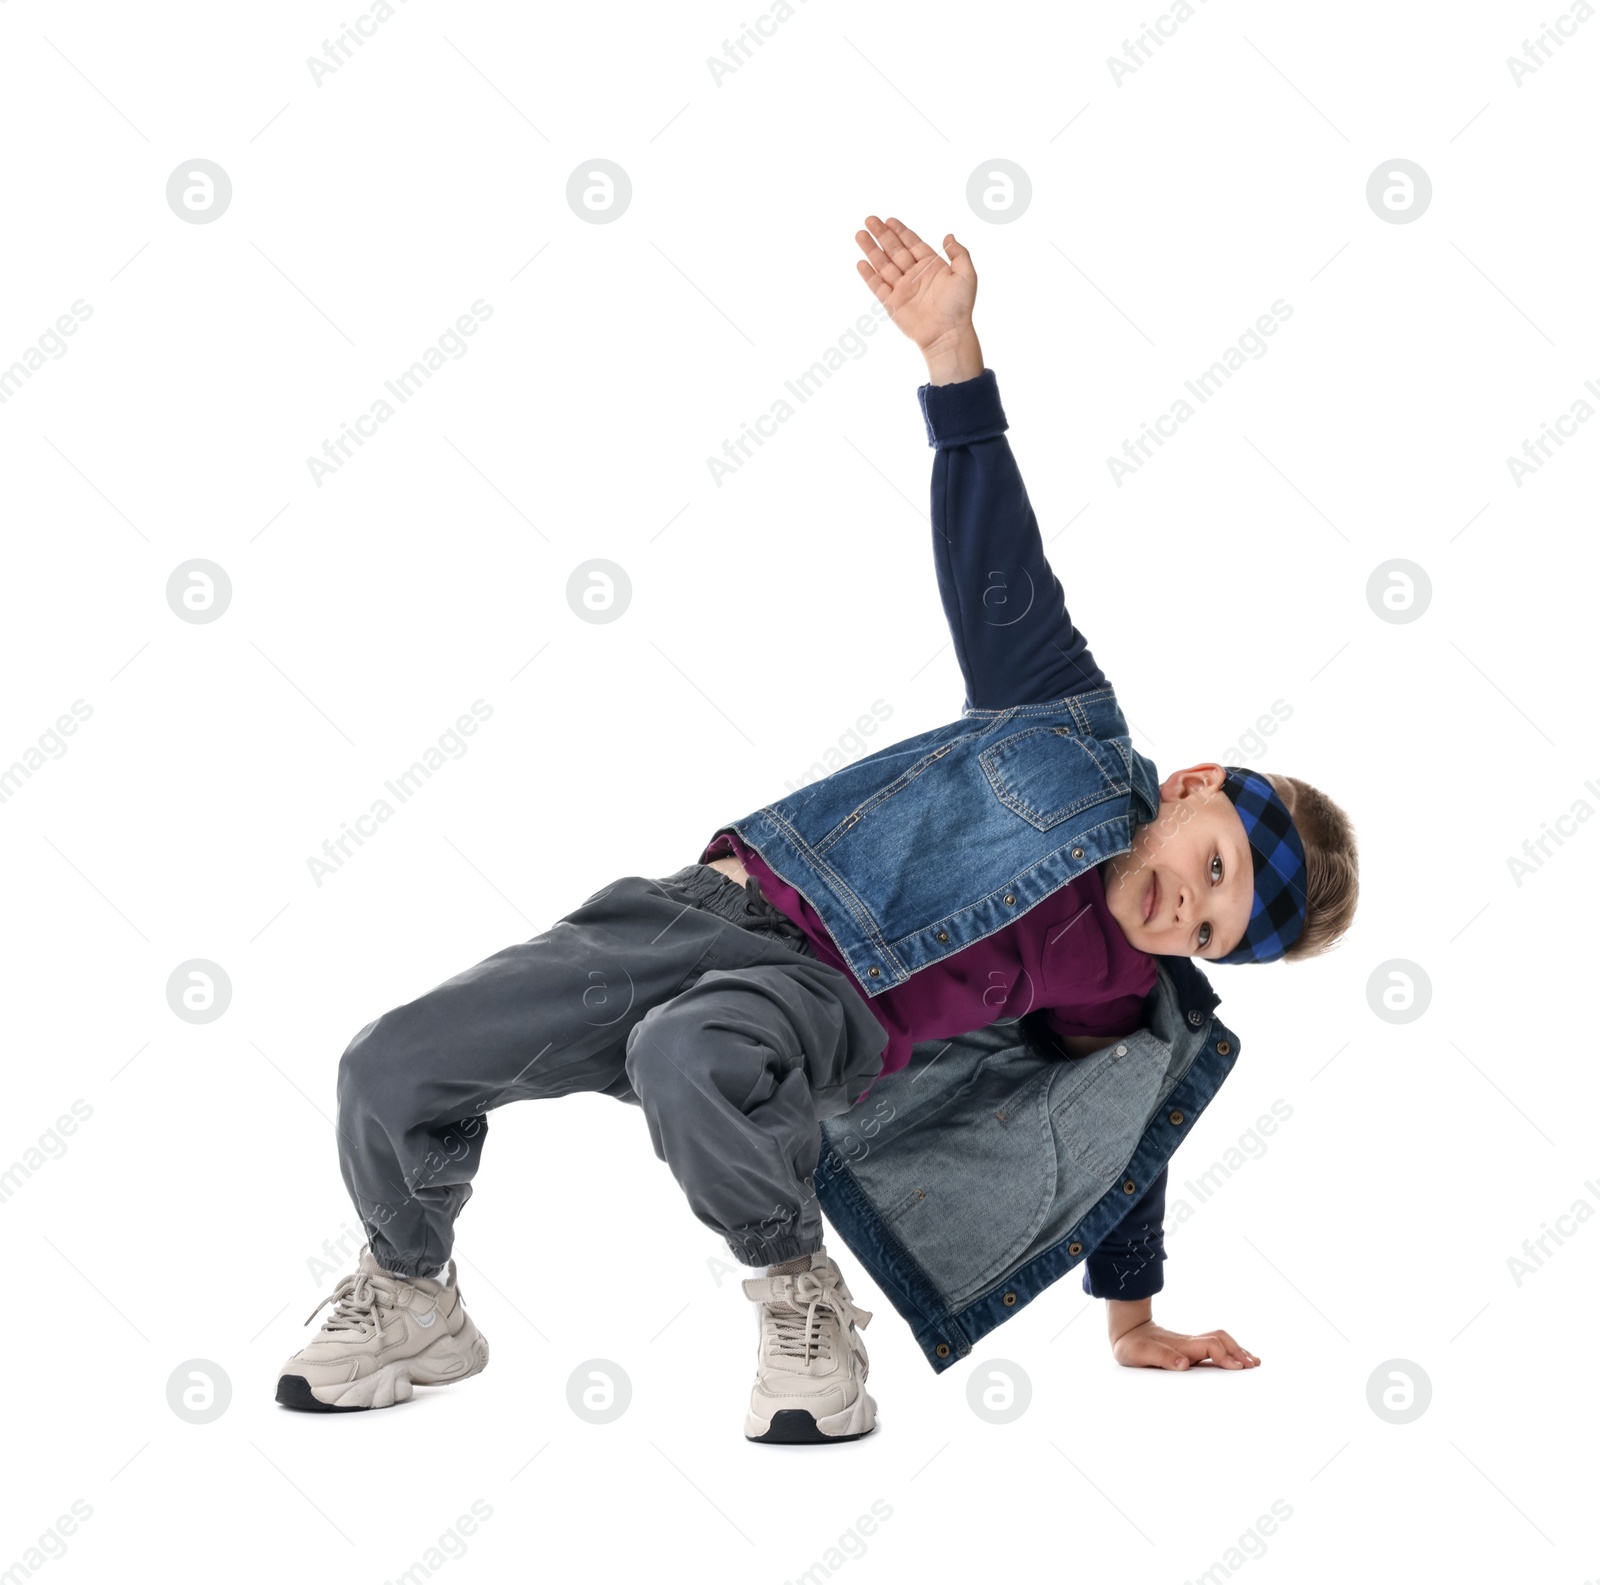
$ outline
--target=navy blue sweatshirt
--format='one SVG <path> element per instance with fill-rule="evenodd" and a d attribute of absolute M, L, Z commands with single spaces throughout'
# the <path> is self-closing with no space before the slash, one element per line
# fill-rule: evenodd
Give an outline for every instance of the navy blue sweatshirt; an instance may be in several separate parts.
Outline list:
<path fill-rule="evenodd" d="M 966 690 L 966 708 L 999 709 L 1050 700 L 1104 686 L 1107 682 L 1068 612 L 1061 585 L 1048 563 L 1036 519 L 1005 433 L 1007 426 L 993 369 L 969 380 L 917 388 L 930 446 L 935 448 L 931 490 L 932 543 L 938 586 Z M 1083 1290 L 1095 1298 L 1126 1300 L 1145 1299 L 1163 1288 L 1163 1224 L 1168 1173 L 1165 1168 L 1084 1264 Z M 1012 621 L 996 615 L 1009 607 L 1023 613 Z M 1029 1039 L 1048 1040 L 1048 1034 L 1034 1027 Z"/>

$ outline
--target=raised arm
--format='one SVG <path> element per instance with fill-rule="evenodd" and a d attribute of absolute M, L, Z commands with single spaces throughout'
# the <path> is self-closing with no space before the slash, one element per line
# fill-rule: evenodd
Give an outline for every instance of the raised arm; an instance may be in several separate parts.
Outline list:
<path fill-rule="evenodd" d="M 949 263 L 902 223 L 870 216 L 856 239 L 866 257 L 856 266 L 862 278 L 926 358 L 930 382 L 918 391 L 930 444 L 936 448 L 931 495 L 932 537 L 938 585 L 965 685 L 967 707 L 994 709 L 1050 700 L 1099 687 L 1106 681 L 1067 612 L 1061 586 L 1048 564 L 1035 515 L 1004 432 L 1007 427 L 993 370 L 987 370 L 971 318 L 977 283 L 969 253 L 950 234 L 943 240 Z"/>
<path fill-rule="evenodd" d="M 1066 610 L 1063 591 L 1047 560 L 1035 516 L 1009 443 L 994 371 L 984 370 L 963 382 L 925 385 L 918 390 L 930 444 L 936 447 L 931 486 L 932 541 L 937 578 L 970 707 L 997 709 L 1054 699 L 1103 686 L 1105 679 Z"/>

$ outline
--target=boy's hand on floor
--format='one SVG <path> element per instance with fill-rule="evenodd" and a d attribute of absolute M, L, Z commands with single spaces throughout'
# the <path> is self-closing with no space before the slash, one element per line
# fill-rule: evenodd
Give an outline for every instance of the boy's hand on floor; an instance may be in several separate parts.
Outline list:
<path fill-rule="evenodd" d="M 1180 1370 L 1208 1361 L 1227 1369 L 1254 1368 L 1261 1360 L 1238 1345 L 1227 1332 L 1219 1329 L 1201 1334 L 1182 1334 L 1160 1327 L 1152 1321 L 1143 1321 L 1114 1338 L 1111 1349 L 1118 1364 Z"/>
<path fill-rule="evenodd" d="M 949 263 L 901 221 L 869 215 L 855 238 L 866 258 L 857 262 L 858 273 L 877 299 L 886 305 L 893 321 L 926 356 L 934 384 L 981 375 L 984 366 L 971 319 L 978 281 L 968 251 L 949 233 L 942 242 Z"/>

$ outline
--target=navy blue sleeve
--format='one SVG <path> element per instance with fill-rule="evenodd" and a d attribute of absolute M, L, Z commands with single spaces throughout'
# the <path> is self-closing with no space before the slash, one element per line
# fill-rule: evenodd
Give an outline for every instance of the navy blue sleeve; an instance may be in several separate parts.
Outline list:
<path fill-rule="evenodd" d="M 1106 1238 L 1084 1261 L 1083 1291 L 1095 1298 L 1129 1301 L 1151 1297 L 1165 1286 L 1161 1263 L 1165 1260 L 1163 1228 L 1168 1170 L 1165 1165 L 1141 1198 L 1132 1207 Z"/>
<path fill-rule="evenodd" d="M 917 388 L 930 446 L 936 448 L 931 487 L 932 539 L 938 585 L 966 688 L 968 708 L 999 709 L 1051 700 L 1101 687 L 1106 681 L 1066 609 L 1062 588 L 1048 563 L 1035 516 L 1009 443 L 994 370 L 986 369 L 972 380 Z"/>

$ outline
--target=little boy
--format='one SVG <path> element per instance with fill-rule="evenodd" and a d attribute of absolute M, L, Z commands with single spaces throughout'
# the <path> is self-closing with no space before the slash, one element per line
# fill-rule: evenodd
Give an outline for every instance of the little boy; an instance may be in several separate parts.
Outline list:
<path fill-rule="evenodd" d="M 342 1056 L 338 1083 L 341 1170 L 370 1242 L 316 1337 L 280 1370 L 278 1403 L 319 1411 L 385 1407 L 409 1399 L 413 1386 L 462 1379 L 485 1368 L 488 1346 L 463 1308 L 450 1248 L 495 1106 L 591 1090 L 636 1105 L 695 1215 L 757 1272 L 741 1285 L 757 1306 L 757 1372 L 743 1428 L 750 1441 L 828 1443 L 863 1437 L 875 1426 L 861 1311 L 824 1243 L 814 1183 L 822 1120 L 849 1111 L 879 1077 L 905 1067 L 917 1042 L 952 1039 L 1038 1009 L 1067 1056 L 1081 1056 L 1136 1028 L 1161 954 L 1232 963 L 1304 958 L 1328 949 L 1350 925 L 1357 894 L 1355 841 L 1343 812 L 1306 782 L 1203 762 L 1156 781 L 1154 766 L 1134 749 L 1113 691 L 1069 618 L 1007 440 L 996 386 L 971 324 L 977 281 L 967 250 L 947 235 L 945 260 L 899 221 L 868 216 L 857 271 L 926 358 L 930 382 L 918 390 L 934 458 L 932 518 L 937 577 L 968 695 L 961 719 L 885 748 L 716 831 L 697 861 L 664 878 L 619 878 L 533 940 L 511 946 L 365 1026 Z M 1223 1331 L 1190 1336 L 1153 1327 L 1148 1293 L 1110 1286 L 1112 1346 L 1120 1362 L 1180 1368 L 1206 1358 L 1231 1369 L 1260 1363 Z M 1161 1209 L 1148 1198 L 1129 1215 L 1159 1230 Z"/>

